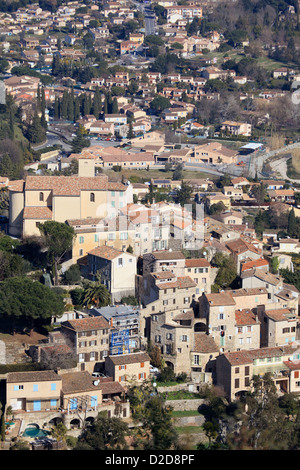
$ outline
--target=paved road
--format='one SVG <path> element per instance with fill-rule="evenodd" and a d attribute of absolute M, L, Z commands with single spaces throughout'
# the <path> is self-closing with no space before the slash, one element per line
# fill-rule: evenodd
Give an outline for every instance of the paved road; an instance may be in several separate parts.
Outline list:
<path fill-rule="evenodd" d="M 145 36 L 151 35 L 155 35 L 156 33 L 156 21 L 155 17 L 151 12 L 151 10 L 148 10 L 144 9 L 144 13 L 145 31 Z"/>
<path fill-rule="evenodd" d="M 150 35 L 155 35 L 157 30 L 156 27 L 156 19 L 154 14 L 150 7 L 145 5 L 141 3 L 135 2 L 135 5 L 138 10 L 143 13 L 144 17 L 145 31 L 145 36 Z"/>

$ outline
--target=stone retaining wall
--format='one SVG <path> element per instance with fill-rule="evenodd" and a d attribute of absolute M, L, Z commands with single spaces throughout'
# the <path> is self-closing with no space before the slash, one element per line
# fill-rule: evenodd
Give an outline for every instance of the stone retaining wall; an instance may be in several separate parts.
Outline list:
<path fill-rule="evenodd" d="M 166 404 L 172 407 L 174 411 L 183 411 L 196 410 L 206 401 L 203 399 L 183 399 L 181 400 L 166 400 Z"/>

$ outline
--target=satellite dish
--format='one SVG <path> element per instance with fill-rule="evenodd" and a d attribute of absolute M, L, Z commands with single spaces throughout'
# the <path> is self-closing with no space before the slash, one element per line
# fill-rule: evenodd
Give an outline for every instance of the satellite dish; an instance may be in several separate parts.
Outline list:
<path fill-rule="evenodd" d="M 100 381 L 98 380 L 96 380 L 92 383 L 96 386 L 99 385 Z"/>

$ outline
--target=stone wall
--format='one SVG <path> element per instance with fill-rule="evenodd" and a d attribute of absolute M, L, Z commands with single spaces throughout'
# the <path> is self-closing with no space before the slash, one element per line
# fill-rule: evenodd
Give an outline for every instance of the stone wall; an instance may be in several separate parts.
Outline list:
<path fill-rule="evenodd" d="M 181 400 L 166 400 L 166 404 L 172 407 L 174 411 L 183 411 L 196 410 L 206 401 L 203 399 L 183 399 Z"/>

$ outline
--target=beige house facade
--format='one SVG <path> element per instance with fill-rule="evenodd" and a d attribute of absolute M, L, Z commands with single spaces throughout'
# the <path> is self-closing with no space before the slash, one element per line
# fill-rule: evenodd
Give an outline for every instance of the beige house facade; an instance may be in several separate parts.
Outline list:
<path fill-rule="evenodd" d="M 100 273 L 101 277 L 101 281 L 107 288 L 111 295 L 112 302 L 116 302 L 127 296 L 135 296 L 136 290 L 136 257 L 130 253 L 125 251 L 120 251 L 111 247 L 103 245 L 88 252 L 88 268 L 90 280 L 96 280 L 97 273 Z"/>
<path fill-rule="evenodd" d="M 105 175 L 91 177 L 79 176 L 27 176 L 26 180 L 10 187 L 9 233 L 13 236 L 24 237 L 39 235 L 39 224 L 51 220 L 64 223 L 67 219 L 80 219 L 111 216 L 116 215 L 119 209 L 132 201 L 132 188 L 120 183 L 111 183 Z"/>
<path fill-rule="evenodd" d="M 218 386 L 222 387 L 227 398 L 232 401 L 242 396 L 246 393 L 252 390 L 251 385 L 253 376 L 258 375 L 263 375 L 267 372 L 271 373 L 275 385 L 278 392 L 289 393 L 293 392 L 299 394 L 300 390 L 299 371 L 299 348 L 297 344 L 276 347 L 262 348 L 250 351 L 237 351 L 225 353 L 217 357 L 216 362 L 217 378 Z"/>
<path fill-rule="evenodd" d="M 150 358 L 146 352 L 138 352 L 134 353 L 108 356 L 105 362 L 105 369 L 109 376 L 113 377 L 113 381 L 120 383 L 125 386 L 133 381 L 139 384 L 146 380 L 150 379 Z"/>

